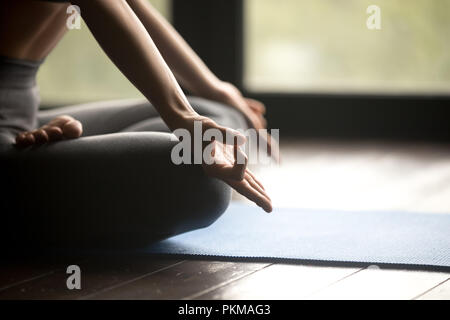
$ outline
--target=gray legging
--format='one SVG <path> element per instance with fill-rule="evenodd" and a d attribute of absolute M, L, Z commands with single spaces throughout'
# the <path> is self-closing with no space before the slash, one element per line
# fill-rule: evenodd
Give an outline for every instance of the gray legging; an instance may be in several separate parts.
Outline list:
<path fill-rule="evenodd" d="M 68 114 L 81 121 L 84 127 L 83 137 L 18 151 L 12 144 L 13 135 L 19 130 L 17 124 L 7 131 L 1 121 L 2 108 L 8 105 L 4 89 L 0 88 L 0 141 L 4 141 L 0 153 L 1 183 L 3 187 L 0 209 L 3 224 L 2 241 L 8 246 L 25 245 L 50 247 L 91 247 L 142 246 L 150 242 L 208 226 L 217 220 L 229 205 L 231 189 L 221 181 L 205 176 L 201 166 L 187 165 L 175 166 L 170 159 L 171 149 L 176 143 L 154 108 L 147 101 L 135 100 L 97 103 L 37 112 L 37 118 L 40 125 L 59 115 Z M 199 98 L 189 98 L 192 105 L 200 114 L 210 117 L 224 126 L 246 129 L 246 123 L 241 114 L 227 106 Z"/>

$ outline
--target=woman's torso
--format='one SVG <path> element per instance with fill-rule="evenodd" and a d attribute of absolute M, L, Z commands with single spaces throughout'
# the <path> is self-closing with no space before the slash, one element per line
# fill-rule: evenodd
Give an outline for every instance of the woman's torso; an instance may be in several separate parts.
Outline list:
<path fill-rule="evenodd" d="M 0 55 L 11 58 L 35 61 L 43 60 L 47 56 L 60 40 L 66 32 L 66 21 L 68 17 L 66 10 L 70 3 L 54 3 L 46 1 L 28 0 L 2 0 L 0 3 L 0 40 Z"/>
<path fill-rule="evenodd" d="M 61 39 L 66 31 L 66 21 L 68 17 L 66 11 L 69 4 L 47 2 L 32 0 L 0 0 L 0 128 L 0 152 L 9 150 L 16 134 L 20 132 L 33 130 L 37 124 L 37 113 L 39 105 L 39 94 L 35 82 L 35 77 L 41 63 Z"/>

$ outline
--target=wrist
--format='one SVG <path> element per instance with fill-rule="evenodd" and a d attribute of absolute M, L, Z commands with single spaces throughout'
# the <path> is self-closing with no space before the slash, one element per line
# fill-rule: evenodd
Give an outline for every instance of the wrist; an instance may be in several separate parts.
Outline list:
<path fill-rule="evenodd" d="M 227 100 L 229 95 L 231 84 L 227 82 L 219 80 L 214 86 L 212 92 L 212 93 L 216 100 L 221 101 Z"/>
<path fill-rule="evenodd" d="M 211 82 L 207 87 L 202 90 L 193 93 L 198 96 L 207 99 L 215 101 L 224 101 L 226 98 L 227 92 L 226 88 L 228 84 L 225 82 L 218 79 L 216 80 Z"/>
<path fill-rule="evenodd" d="M 199 120 L 200 115 L 194 112 L 175 112 L 177 113 L 173 114 L 169 117 L 170 119 L 168 125 L 172 132 L 178 129 L 186 129 L 191 132 L 193 128 L 193 124 L 198 118 Z"/>

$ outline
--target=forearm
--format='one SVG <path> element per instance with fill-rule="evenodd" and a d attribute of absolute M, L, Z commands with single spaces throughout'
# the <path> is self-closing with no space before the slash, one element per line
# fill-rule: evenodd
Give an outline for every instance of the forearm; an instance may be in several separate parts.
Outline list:
<path fill-rule="evenodd" d="M 183 126 L 184 119 L 195 117 L 196 113 L 190 105 L 172 73 L 149 34 L 125 0 L 73 0 L 72 3 L 80 6 L 82 16 L 95 38 L 108 56 L 121 71 L 142 93 L 146 98 L 154 104 L 163 119 L 172 130 Z"/>
<path fill-rule="evenodd" d="M 187 43 L 163 16 L 146 0 L 127 0 L 131 8 L 133 9 L 156 44 L 161 53 L 173 72 L 184 87 L 194 94 L 200 96 L 207 98 L 214 98 L 220 86 L 220 81 L 209 69 Z"/>

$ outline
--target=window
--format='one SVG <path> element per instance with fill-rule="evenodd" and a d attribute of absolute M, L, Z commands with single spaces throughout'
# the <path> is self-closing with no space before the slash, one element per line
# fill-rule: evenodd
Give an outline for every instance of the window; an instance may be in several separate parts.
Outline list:
<path fill-rule="evenodd" d="M 70 30 L 50 55 L 39 71 L 38 78 L 43 105 L 60 105 L 99 100 L 106 100 L 122 98 L 139 97 L 140 93 L 134 87 L 109 60 L 98 45 L 85 24 L 83 23 L 80 30 Z M 166 16 L 170 18 L 170 0 L 150 0 L 152 4 Z"/>
<path fill-rule="evenodd" d="M 450 43 L 448 36 L 450 29 L 450 0 L 431 1 L 427 0 L 348 0 L 342 1 L 328 0 L 244 0 L 244 87 L 251 92 L 282 92 L 287 93 L 298 92 L 402 93 L 448 93 L 450 89 Z M 365 23 L 370 15 L 366 12 L 369 5 L 377 5 L 381 10 L 381 30 L 370 30 Z"/>

